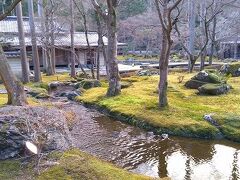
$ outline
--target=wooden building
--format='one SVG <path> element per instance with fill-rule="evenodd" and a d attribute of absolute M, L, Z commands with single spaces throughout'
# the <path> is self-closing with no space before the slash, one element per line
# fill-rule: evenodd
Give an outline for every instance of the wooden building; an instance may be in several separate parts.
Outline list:
<path fill-rule="evenodd" d="M 0 22 L 0 41 L 3 46 L 5 52 L 11 67 L 15 68 L 16 71 L 21 71 L 20 60 L 20 48 L 18 36 L 17 19 L 15 16 L 11 16 Z M 76 60 L 76 65 L 81 63 L 83 67 L 87 67 L 92 63 L 90 62 L 91 56 L 94 60 L 94 64 L 96 64 L 97 53 L 98 43 L 98 34 L 95 32 L 88 32 L 88 38 L 91 49 L 91 53 L 89 53 L 85 33 L 83 32 L 75 32 L 74 37 L 75 40 L 74 44 L 76 53 L 78 58 Z M 56 67 L 66 67 L 70 65 L 70 48 L 71 40 L 69 30 L 65 30 L 64 28 L 56 26 L 55 40 L 56 62 Z M 29 19 L 28 17 L 23 17 L 23 23 L 25 36 L 25 40 L 27 52 L 29 59 L 29 63 L 30 67 L 33 66 L 31 52 L 32 47 L 30 34 Z M 44 46 L 43 38 L 44 36 L 41 29 L 41 23 L 36 18 L 36 24 L 37 43 L 39 51 L 40 65 L 43 66 L 43 62 L 42 49 Z M 105 64 L 102 51 L 100 54 L 100 66 L 104 66 Z M 103 37 L 104 44 L 107 46 L 108 42 L 106 37 Z M 125 45 L 122 43 L 118 43 L 118 45 Z"/>
<path fill-rule="evenodd" d="M 240 37 L 236 37 L 232 38 L 226 38 L 220 42 L 221 51 L 223 52 L 223 58 L 240 59 Z"/>

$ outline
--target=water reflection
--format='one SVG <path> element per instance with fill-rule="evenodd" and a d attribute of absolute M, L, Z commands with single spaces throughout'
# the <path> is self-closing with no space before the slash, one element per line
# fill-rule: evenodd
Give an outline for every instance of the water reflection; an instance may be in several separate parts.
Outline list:
<path fill-rule="evenodd" d="M 83 117 L 78 125 L 79 129 L 76 135 L 78 147 L 86 151 L 111 161 L 114 163 L 131 171 L 155 177 L 170 177 L 174 180 L 192 179 L 196 180 L 201 179 L 215 179 L 219 180 L 232 179 L 240 179 L 240 144 L 227 141 L 219 141 L 199 140 L 187 138 L 172 137 L 169 139 L 164 141 L 159 137 L 141 130 L 137 128 L 126 125 L 103 116 L 100 117 L 90 118 Z"/>

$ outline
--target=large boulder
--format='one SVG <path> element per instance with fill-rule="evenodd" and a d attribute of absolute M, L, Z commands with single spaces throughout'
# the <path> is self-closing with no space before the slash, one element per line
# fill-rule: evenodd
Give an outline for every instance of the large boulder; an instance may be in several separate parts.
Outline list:
<path fill-rule="evenodd" d="M 186 87 L 192 89 L 197 89 L 202 86 L 209 83 L 216 84 L 222 84 L 226 83 L 224 79 L 221 75 L 216 72 L 200 71 L 202 72 L 200 72 L 189 80 L 185 84 Z"/>
<path fill-rule="evenodd" d="M 29 141 L 33 143 L 38 147 L 40 151 L 59 150 L 64 150 L 69 148 L 72 144 L 71 138 L 67 124 L 67 119 L 62 111 L 55 108 L 49 109 L 45 107 L 18 107 L 8 106 L 0 109 L 0 160 L 11 158 L 23 153 L 25 149 L 25 142 Z"/>
<path fill-rule="evenodd" d="M 230 86 L 226 84 L 206 84 L 198 88 L 200 94 L 207 95 L 219 95 L 228 93 L 230 89 Z"/>
<path fill-rule="evenodd" d="M 227 74 L 228 75 L 232 75 L 230 76 L 236 77 L 240 76 L 240 62 L 236 62 L 236 63 L 227 64 L 223 65 L 220 71 L 223 73 Z"/>

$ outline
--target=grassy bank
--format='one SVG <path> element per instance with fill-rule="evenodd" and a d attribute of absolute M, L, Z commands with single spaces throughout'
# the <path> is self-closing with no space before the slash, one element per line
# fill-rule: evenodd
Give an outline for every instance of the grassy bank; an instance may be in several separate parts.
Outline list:
<path fill-rule="evenodd" d="M 120 180 L 118 179 L 127 180 L 150 180 L 150 177 L 134 174 L 122 169 L 115 166 L 107 162 L 101 160 L 97 158 L 82 152 L 78 150 L 70 150 L 63 153 L 53 153 L 49 155 L 46 159 L 50 161 L 58 162 L 59 164 L 54 166 L 42 169 L 40 175 L 36 175 L 30 162 L 28 165 L 21 165 L 20 161 L 11 160 L 5 161 L 0 161 L 0 179 L 8 180 L 17 179 L 21 180 L 22 179 L 26 180 L 27 179 L 49 180 L 73 180 L 84 179 L 89 180 L 93 179 L 104 180 Z M 42 159 L 41 163 L 46 163 Z"/>
<path fill-rule="evenodd" d="M 84 179 L 113 180 L 120 180 L 118 179 L 127 180 L 145 180 L 150 179 L 152 178 L 131 173 L 125 170 L 119 168 L 104 161 L 98 159 L 85 153 L 81 152 L 78 150 L 71 150 L 66 152 L 61 155 L 58 161 L 59 165 L 53 167 L 42 173 L 38 178 L 40 180 L 46 180 L 46 179 L 50 180 L 59 179 L 57 180 L 64 179 L 70 180 L 73 179 Z"/>
<path fill-rule="evenodd" d="M 161 110 L 158 109 L 158 97 L 157 90 L 158 78 L 157 76 L 147 77 L 134 77 L 122 79 L 124 81 L 129 81 L 134 84 L 127 89 L 123 89 L 120 96 L 109 98 L 105 97 L 106 87 L 96 88 L 86 91 L 83 96 L 78 97 L 77 100 L 85 103 L 89 105 L 94 105 L 106 110 L 111 114 L 121 118 L 124 117 L 131 124 L 135 124 L 145 126 L 150 130 L 152 126 L 159 133 L 169 133 L 175 135 L 208 138 L 216 138 L 220 132 L 223 133 L 226 138 L 237 141 L 240 141 L 240 108 L 239 104 L 240 100 L 240 78 L 231 78 L 229 82 L 234 88 L 229 94 L 220 96 L 200 96 L 196 94 L 197 90 L 189 90 L 184 87 L 184 83 L 194 75 L 192 74 L 184 74 L 184 80 L 182 83 L 178 83 L 178 77 L 183 74 L 173 73 L 169 75 L 169 87 L 168 91 L 169 103 L 169 107 Z M 208 123 L 202 118 L 206 114 L 214 114 L 214 117 L 218 122 L 221 125 L 220 130 Z"/>

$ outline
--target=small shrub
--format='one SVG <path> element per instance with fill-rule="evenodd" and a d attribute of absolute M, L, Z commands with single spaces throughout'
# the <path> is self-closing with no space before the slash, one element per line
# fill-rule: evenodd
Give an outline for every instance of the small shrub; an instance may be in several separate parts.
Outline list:
<path fill-rule="evenodd" d="M 178 76 L 178 83 L 182 83 L 184 79 L 184 76 Z"/>

